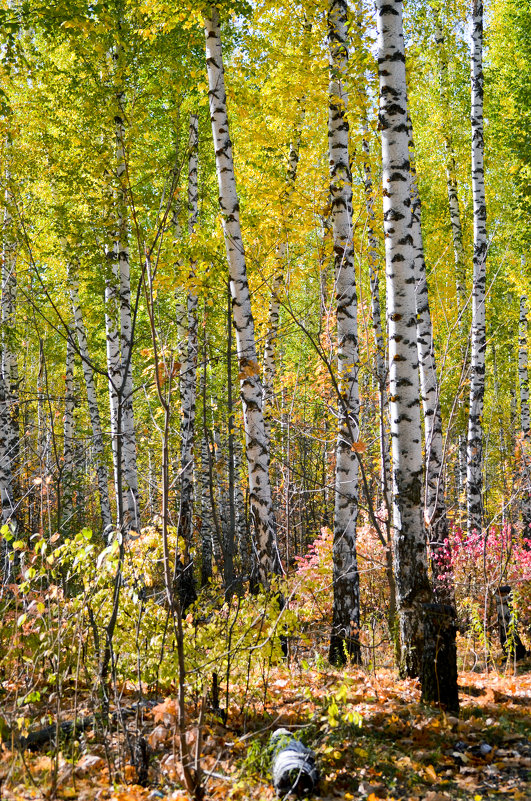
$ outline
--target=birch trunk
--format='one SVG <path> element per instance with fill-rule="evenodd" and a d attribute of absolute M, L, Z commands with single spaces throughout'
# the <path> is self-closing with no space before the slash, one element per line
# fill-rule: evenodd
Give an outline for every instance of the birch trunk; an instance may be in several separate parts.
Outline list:
<path fill-rule="evenodd" d="M 126 531 L 140 531 L 138 479 L 136 459 L 136 440 L 133 409 L 132 354 L 133 334 L 131 312 L 131 293 L 128 236 L 125 137 L 125 128 L 121 115 L 116 115 L 115 120 L 116 146 L 117 210 L 117 237 L 114 244 L 115 261 L 118 267 L 121 366 L 120 367 L 121 389 L 120 393 L 122 426 L 122 460 L 123 464 L 125 512 L 124 522 Z M 122 98 L 120 94 L 118 101 L 121 107 Z"/>
<path fill-rule="evenodd" d="M 402 0 L 376 0 L 380 94 L 380 126 L 382 133 L 382 167 L 389 343 L 390 407 L 393 475 L 393 541 L 401 647 L 401 671 L 410 677 L 420 675 L 423 649 L 423 625 L 422 604 L 428 602 L 431 596 L 427 565 L 426 534 L 423 520 L 422 499 L 423 474 L 416 323 L 414 250 L 412 244 L 405 55 L 402 22 Z"/>
<path fill-rule="evenodd" d="M 466 265 L 464 248 L 461 216 L 458 192 L 455 153 L 451 128 L 451 112 L 449 91 L 448 66 L 448 59 L 441 17 L 441 8 L 435 20 L 435 40 L 439 74 L 439 89 L 443 119 L 446 126 L 443 131 L 446 160 L 445 170 L 449 213 L 451 226 L 453 246 L 456 284 L 456 294 L 460 333 L 463 334 L 464 322 L 463 317 L 466 304 Z"/>
<path fill-rule="evenodd" d="M 70 297 L 78 345 L 82 366 L 87 396 L 87 403 L 93 438 L 92 443 L 94 453 L 96 460 L 96 471 L 99 493 L 103 536 L 108 535 L 112 529 L 112 521 L 109 496 L 108 473 L 105 461 L 103 435 L 93 371 L 89 355 L 87 337 L 80 304 L 77 279 L 69 271 Z"/>
<path fill-rule="evenodd" d="M 466 263 L 463 241 L 462 221 L 458 191 L 455 152 L 453 141 L 451 122 L 450 89 L 448 74 L 448 58 L 442 20 L 442 5 L 436 15 L 435 28 L 435 40 L 439 71 L 439 88 L 443 121 L 444 121 L 443 135 L 446 159 L 445 170 L 449 213 L 453 244 L 458 318 L 457 325 L 462 361 L 462 375 L 467 373 L 468 351 L 467 340 L 469 317 L 467 310 Z M 458 419 L 459 433 L 457 470 L 458 485 L 457 492 L 459 507 L 462 512 L 466 506 L 466 443 L 465 424 L 466 404 L 461 396 L 458 402 L 459 415 Z"/>
<path fill-rule="evenodd" d="M 531 437 L 531 424 L 529 402 L 528 346 L 527 332 L 528 328 L 527 307 L 527 299 L 524 295 L 520 300 L 519 335 L 519 349 L 518 366 L 520 401 L 520 417 L 522 436 L 522 450 L 523 482 L 521 506 L 524 535 L 531 539 L 531 466 L 529 462 L 529 452 Z"/>
<path fill-rule="evenodd" d="M 379 278 L 379 264 L 378 243 L 375 232 L 375 219 L 372 175 L 369 158 L 369 144 L 367 136 L 367 126 L 364 122 L 364 137 L 362 141 L 364 156 L 364 183 L 367 218 L 367 233 L 372 325 L 375 345 L 375 370 L 378 387 L 379 411 L 379 438 L 381 466 L 380 474 L 383 505 L 387 515 L 385 523 L 386 571 L 390 592 L 388 616 L 389 630 L 396 643 L 396 590 L 393 566 L 391 534 L 391 522 L 392 508 L 391 489 L 392 483 L 389 441 L 387 433 L 387 424 L 388 406 L 386 353 L 381 318 L 381 312 Z"/>
<path fill-rule="evenodd" d="M 450 566 L 447 553 L 447 543 L 449 532 L 445 494 L 442 418 L 439 397 L 439 389 L 428 290 L 421 223 L 421 205 L 415 165 L 411 120 L 409 120 L 410 138 L 409 146 L 411 189 L 411 213 L 412 217 L 411 232 L 414 255 L 415 287 L 417 322 L 417 345 L 420 373 L 420 382 L 424 419 L 425 449 L 425 491 L 424 496 L 425 516 L 431 555 L 435 600 L 439 603 L 452 605 L 454 598 Z"/>
<path fill-rule="evenodd" d="M 19 496 L 16 477 L 18 472 L 20 451 L 19 418 L 19 384 L 18 363 L 15 339 L 16 325 L 15 313 L 16 309 L 16 253 L 13 232 L 13 222 L 10 209 L 13 199 L 8 187 L 5 193 L 5 205 L 3 231 L 1 315 L 2 323 L 2 341 L 1 370 L 5 388 L 5 402 L 7 406 L 7 426 L 4 439 L 5 463 L 9 462 L 8 472 L 12 483 L 3 491 L 9 496 L 11 509 L 11 527 L 16 526 L 15 505 L 15 498 Z M 5 180 L 9 183 L 9 173 Z"/>
<path fill-rule="evenodd" d="M 62 495 L 60 528 L 63 535 L 68 535 L 73 532 L 74 514 L 74 505 L 73 501 L 75 464 L 74 453 L 74 441 L 75 423 L 74 419 L 75 399 L 74 377 L 75 357 L 75 348 L 71 333 L 67 338 L 67 345 L 65 369 L 65 384 L 63 430 L 63 459 L 61 473 Z"/>
<path fill-rule="evenodd" d="M 272 573 L 280 573 L 282 569 L 276 540 L 269 473 L 269 450 L 265 430 L 262 406 L 262 391 L 258 365 L 253 321 L 239 215 L 239 204 L 235 180 L 231 142 L 229 134 L 220 31 L 219 9 L 213 7 L 204 17 L 206 44 L 206 56 L 209 86 L 209 99 L 220 201 L 231 288 L 241 391 L 244 419 L 249 477 L 250 507 L 258 555 L 257 580 L 264 586 L 268 586 Z"/>
<path fill-rule="evenodd" d="M 210 496 L 209 479 L 210 478 L 208 444 L 207 438 L 204 434 L 201 440 L 201 551 L 202 555 L 201 560 L 201 586 L 203 587 L 212 579 L 212 568 L 213 542 L 215 534 L 212 519 Z"/>
<path fill-rule="evenodd" d="M 185 609 L 197 599 L 195 588 L 193 561 L 190 556 L 193 536 L 194 492 L 194 443 L 195 429 L 197 362 L 198 358 L 197 313 L 198 298 L 195 292 L 190 291 L 187 296 L 186 311 L 182 310 L 180 325 L 183 345 L 181 361 L 180 381 L 181 403 L 181 458 L 180 505 L 178 531 L 185 544 L 183 556 L 183 567 L 178 578 L 182 608 Z M 188 232 L 191 237 L 194 233 L 198 215 L 198 116 L 192 113 L 189 122 L 188 164 Z M 193 262 L 190 266 L 190 274 L 193 278 L 194 267 Z"/>
<path fill-rule="evenodd" d="M 469 531 L 481 531 L 483 514 L 482 497 L 482 459 L 483 437 L 482 421 L 485 385 L 485 362 L 486 340 L 485 313 L 487 239 L 484 170 L 483 109 L 483 79 L 482 56 L 483 34 L 483 0 L 473 0 L 472 11 L 471 84 L 472 166 L 472 182 L 474 229 L 473 279 L 472 296 L 472 321 L 469 412 L 467 443 L 467 525 Z"/>
<path fill-rule="evenodd" d="M 9 402 L 9 396 L 6 381 L 0 372 L 0 494 L 2 519 L 1 524 L 11 526 L 15 522 L 12 492 L 12 484 L 11 461 L 9 449 L 10 431 L 11 426 Z M 0 579 L 4 587 L 12 580 L 13 564 L 10 558 L 11 549 L 6 539 L 2 537 L 0 541 Z"/>
<path fill-rule="evenodd" d="M 123 522 L 118 515 L 120 486 L 119 473 L 121 466 L 118 462 L 120 450 L 118 446 L 119 398 L 119 390 L 121 386 L 121 372 L 118 322 L 118 306 L 116 294 L 115 271 L 113 270 L 113 278 L 106 278 L 105 297 L 106 349 L 109 392 L 110 418 L 111 445 L 113 460 L 113 470 L 117 509 L 117 524 L 120 528 Z"/>
<path fill-rule="evenodd" d="M 348 656 L 361 663 L 359 636 L 360 612 L 359 580 L 356 549 L 356 527 L 358 511 L 358 458 L 354 449 L 359 437 L 359 391 L 358 382 L 359 360 L 357 326 L 357 296 L 352 235 L 352 182 L 348 149 L 349 138 L 348 109 L 348 97 L 345 86 L 348 67 L 347 0 L 330 0 L 328 8 L 329 90 L 328 142 L 329 150 L 331 209 L 337 318 L 337 341 L 339 406 L 338 411 L 339 424 L 336 451 L 333 563 L 333 614 L 329 658 L 331 664 L 343 664 Z"/>

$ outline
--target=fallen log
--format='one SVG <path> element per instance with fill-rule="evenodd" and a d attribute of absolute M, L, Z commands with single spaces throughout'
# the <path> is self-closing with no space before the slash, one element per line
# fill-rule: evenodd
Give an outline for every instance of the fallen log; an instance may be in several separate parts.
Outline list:
<path fill-rule="evenodd" d="M 300 796 L 307 795 L 316 791 L 319 779 L 314 753 L 286 729 L 279 729 L 271 735 L 270 744 L 272 751 L 272 770 L 273 784 L 276 792 L 281 797 L 291 794 Z"/>

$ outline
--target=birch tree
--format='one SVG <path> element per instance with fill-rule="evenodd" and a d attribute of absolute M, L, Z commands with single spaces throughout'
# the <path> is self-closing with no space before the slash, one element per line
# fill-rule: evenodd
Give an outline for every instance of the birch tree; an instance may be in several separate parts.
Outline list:
<path fill-rule="evenodd" d="M 487 241 L 484 165 L 483 111 L 483 71 L 482 60 L 483 38 L 483 0 L 472 0 L 471 72 L 472 177 L 474 236 L 472 299 L 472 321 L 469 413 L 467 443 L 467 525 L 469 531 L 481 531 L 483 519 L 482 486 L 483 413 L 485 382 L 486 327 L 485 322 Z"/>
<path fill-rule="evenodd" d="M 92 435 L 92 446 L 96 463 L 96 472 L 99 494 L 102 529 L 105 536 L 113 529 L 109 496 L 108 473 L 105 457 L 102 427 L 93 369 L 88 348 L 87 336 L 79 296 L 78 280 L 72 267 L 68 272 L 69 292 L 75 330 L 82 367 L 87 398 L 87 403 Z"/>
<path fill-rule="evenodd" d="M 531 466 L 529 462 L 529 444 L 531 440 L 531 424 L 529 402 L 528 344 L 527 332 L 528 328 L 528 320 L 527 297 L 523 295 L 520 299 L 518 367 L 520 404 L 520 420 L 522 435 L 522 447 L 523 485 L 521 506 L 522 512 L 522 520 L 524 528 L 524 535 L 531 539 Z"/>
<path fill-rule="evenodd" d="M 75 405 L 74 371 L 75 363 L 75 347 L 70 331 L 67 337 L 67 345 L 65 365 L 65 383 L 63 429 L 63 458 L 61 472 L 61 490 L 62 494 L 60 526 L 64 536 L 72 530 L 74 515 L 74 505 L 73 500 L 75 469 L 74 439 L 75 427 L 74 413 Z"/>
<path fill-rule="evenodd" d="M 414 256 L 415 290 L 417 321 L 417 343 L 421 392 L 424 420 L 425 450 L 425 487 L 424 496 L 425 514 L 432 560 L 434 590 L 438 601 L 451 603 L 453 599 L 450 571 L 446 550 L 446 543 L 449 533 L 445 494 L 442 417 L 439 396 L 439 388 L 428 289 L 421 223 L 421 201 L 417 181 L 411 120 L 409 120 L 410 139 L 409 146 L 411 190 L 411 233 Z"/>
<path fill-rule="evenodd" d="M 16 298 L 17 290 L 16 267 L 16 244 L 13 228 L 13 220 L 11 210 L 13 199 L 9 185 L 10 177 L 7 173 L 6 182 L 2 245 L 2 294 L 1 298 L 2 350 L 0 367 L 5 387 L 6 417 L 6 430 L 4 436 L 5 460 L 7 473 L 10 477 L 10 485 L 4 488 L 11 507 L 11 525 L 16 526 L 15 505 L 15 498 L 18 494 L 16 476 L 19 464 L 20 443 L 19 426 L 19 382 L 18 360 L 16 346 Z"/>
<path fill-rule="evenodd" d="M 269 451 L 266 437 L 262 405 L 263 392 L 260 379 L 244 249 L 241 233 L 238 197 L 235 178 L 226 102 L 219 10 L 213 6 L 204 17 L 210 112 L 213 135 L 220 203 L 230 280 L 242 402 L 243 408 L 249 481 L 249 500 L 258 557 L 257 572 L 258 581 L 267 586 L 273 573 L 282 571 L 276 540 L 269 473 Z"/>
<path fill-rule="evenodd" d="M 196 600 L 196 595 L 194 583 L 193 564 L 190 555 L 193 533 L 194 495 L 194 449 L 198 347 L 197 326 L 197 311 L 198 299 L 195 291 L 190 290 L 187 295 L 185 309 L 182 309 L 179 331 L 182 348 L 180 379 L 181 405 L 181 464 L 179 516 L 178 531 L 185 544 L 182 566 L 179 572 L 179 589 L 183 610 Z M 192 113 L 189 120 L 188 163 L 188 232 L 191 237 L 195 233 L 198 215 L 198 116 Z M 193 262 L 190 266 L 190 278 L 193 282 L 194 267 Z"/>
<path fill-rule="evenodd" d="M 431 595 L 427 569 L 426 534 L 423 520 L 422 499 L 423 474 L 416 323 L 415 284 L 415 256 L 412 244 L 412 221 L 411 210 L 405 55 L 402 21 L 402 0 L 376 0 L 380 97 L 379 121 L 382 139 L 382 165 L 383 199 L 386 258 L 387 312 L 389 335 L 389 402 L 391 425 L 393 483 L 393 542 L 401 648 L 401 671 L 409 676 L 419 676 L 423 646 L 422 604 L 429 601 Z"/>
<path fill-rule="evenodd" d="M 333 565 L 333 613 L 329 658 L 332 664 L 344 664 L 347 655 L 357 662 L 361 661 L 359 638 L 360 611 L 359 604 L 359 580 L 356 549 L 356 528 L 358 509 L 358 458 L 355 451 L 359 436 L 359 391 L 358 382 L 359 360 L 357 326 L 357 296 L 352 236 L 352 181 L 349 158 L 348 96 L 345 85 L 348 67 L 347 6 L 346 0 L 331 0 L 328 7 L 329 89 L 328 142 L 329 150 L 331 209 L 337 319 L 338 397 L 338 430 L 336 454 Z"/>
<path fill-rule="evenodd" d="M 113 247 L 108 251 L 109 267 L 106 278 L 106 317 L 107 355 L 115 483 L 118 508 L 123 502 L 123 519 L 118 521 L 125 531 L 140 531 L 138 479 L 136 459 L 136 441 L 133 408 L 132 358 L 133 332 L 131 309 L 131 288 L 128 237 L 127 190 L 127 176 L 124 115 L 123 107 L 124 97 L 121 85 L 123 50 L 122 45 L 117 45 L 114 53 L 116 113 L 114 120 L 115 149 L 114 204 L 115 226 Z"/>

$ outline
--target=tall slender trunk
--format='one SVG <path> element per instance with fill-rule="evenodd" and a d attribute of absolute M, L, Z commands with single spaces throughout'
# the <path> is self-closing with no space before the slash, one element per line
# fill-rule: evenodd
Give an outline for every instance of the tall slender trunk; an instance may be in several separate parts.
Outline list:
<path fill-rule="evenodd" d="M 330 71 L 328 133 L 331 205 L 337 318 L 338 400 L 338 430 L 336 457 L 333 563 L 333 614 L 329 656 L 331 664 L 343 664 L 348 654 L 355 662 L 362 662 L 359 637 L 360 611 L 359 579 L 356 548 L 356 526 L 358 511 L 358 463 L 355 445 L 359 438 L 359 391 L 358 382 L 359 360 L 357 325 L 357 296 L 353 247 L 352 204 L 352 182 L 348 149 L 349 136 L 348 111 L 348 97 L 345 85 L 348 67 L 347 2 L 343 0 L 330 0 L 328 8 L 328 38 Z"/>
<path fill-rule="evenodd" d="M 127 175 L 124 116 L 123 108 L 124 96 L 122 87 L 123 77 L 123 47 L 118 43 L 113 51 L 116 111 L 114 119 L 115 151 L 115 166 L 113 199 L 114 229 L 113 244 L 107 255 L 110 262 L 106 277 L 106 328 L 112 441 L 115 483 L 117 499 L 117 510 L 123 507 L 123 516 L 117 515 L 117 523 L 127 532 L 140 532 L 139 498 L 136 456 L 136 440 L 133 407 L 132 357 L 133 337 L 133 327 L 131 309 L 130 265 L 128 244 Z"/>
<path fill-rule="evenodd" d="M 448 57 L 442 17 L 442 4 L 435 18 L 435 41 L 439 72 L 439 87 L 443 124 L 443 135 L 446 159 L 445 170 L 449 213 L 453 244 L 457 308 L 458 314 L 457 327 L 462 363 L 462 376 L 467 373 L 469 316 L 467 309 L 466 262 L 463 240 L 463 232 L 458 190 L 455 149 L 453 144 L 450 98 L 450 87 L 448 75 Z M 461 396 L 461 386 L 459 388 L 460 397 L 458 403 L 458 448 L 457 473 L 458 483 L 457 492 L 459 508 L 462 512 L 466 506 L 466 411 L 466 402 Z"/>
<path fill-rule="evenodd" d="M 118 316 L 118 306 L 115 280 L 115 272 L 113 268 L 113 275 L 106 278 L 105 293 L 106 350 L 109 393 L 111 443 L 116 503 L 118 510 L 119 480 L 119 470 L 120 472 L 118 439 L 119 435 L 118 427 L 121 378 L 119 327 Z M 121 526 L 122 522 L 117 517 L 117 525 Z"/>
<path fill-rule="evenodd" d="M 122 456 L 124 483 L 124 521 L 126 530 L 140 531 L 138 479 L 136 459 L 136 440 L 133 409 L 132 355 L 133 336 L 131 303 L 130 263 L 129 259 L 125 138 L 125 128 L 121 114 L 122 94 L 117 97 L 120 113 L 115 118 L 116 150 L 116 169 L 117 189 L 116 194 L 117 234 L 114 245 L 115 261 L 118 271 L 121 367 L 120 368 L 121 389 L 120 393 L 122 425 Z"/>
<path fill-rule="evenodd" d="M 241 234 L 239 207 L 228 122 L 221 40 L 219 11 L 215 6 L 204 17 L 206 44 L 206 56 L 209 86 L 209 99 L 220 201 L 230 279 L 242 401 L 243 408 L 249 476 L 250 507 L 258 556 L 257 580 L 267 587 L 272 574 L 282 570 L 276 539 L 269 472 L 269 450 L 265 430 L 262 406 L 262 389 L 259 372 L 244 249 Z"/>
<path fill-rule="evenodd" d="M 0 486 L 1 520 L 2 526 L 15 524 L 16 520 L 14 513 L 12 490 L 12 484 L 11 461 L 9 449 L 10 427 L 11 423 L 10 416 L 9 394 L 6 381 L 0 371 Z M 13 569 L 13 563 L 10 558 L 11 549 L 6 538 L 0 537 L 0 589 L 11 581 Z M 3 593 L 0 592 L 0 599 Z"/>
<path fill-rule="evenodd" d="M 94 375 L 89 355 L 87 337 L 79 297 L 78 283 L 72 269 L 68 272 L 70 297 L 78 345 L 82 366 L 87 396 L 87 402 L 90 422 L 92 430 L 92 445 L 96 461 L 96 472 L 99 492 L 102 529 L 104 535 L 109 534 L 112 528 L 112 520 L 109 496 L 108 477 L 108 470 L 105 462 L 104 443 Z"/>
<path fill-rule="evenodd" d="M 409 118 L 410 139 L 409 145 L 411 188 L 411 211 L 412 217 L 411 232 L 414 255 L 415 290 L 417 321 L 417 346 L 419 362 L 420 382 L 424 419 L 425 449 L 425 491 L 424 495 L 425 517 L 431 554 L 435 599 L 442 603 L 453 603 L 454 594 L 447 548 L 449 531 L 445 495 L 442 417 L 439 396 L 439 389 L 428 290 L 421 223 L 421 201 L 418 187 L 415 163 L 412 124 Z"/>
<path fill-rule="evenodd" d="M 65 384 L 63 430 L 63 459 L 61 476 L 62 480 L 62 494 L 60 529 L 64 535 L 74 533 L 74 500 L 73 496 L 74 490 L 75 468 L 74 440 L 75 424 L 74 416 L 75 404 L 74 371 L 76 351 L 71 332 L 67 337 L 67 344 L 65 370 Z"/>
<path fill-rule="evenodd" d="M 522 519 L 524 530 L 524 535 L 531 540 L 531 467 L 530 461 L 531 433 L 531 425 L 529 401 L 528 347 L 528 337 L 527 298 L 523 295 L 520 300 L 518 369 L 520 398 L 520 417 L 522 436 L 522 475 L 523 485 L 521 504 Z"/>
<path fill-rule="evenodd" d="M 17 351 L 15 338 L 16 330 L 16 321 L 15 317 L 17 284 L 16 275 L 16 252 L 12 217 L 10 208 L 13 200 L 9 187 L 9 173 L 5 177 L 8 185 L 5 194 L 5 200 L 2 243 L 2 289 L 1 308 L 2 336 L 1 371 L 4 384 L 6 411 L 6 429 L 3 438 L 3 447 L 4 453 L 2 457 L 7 469 L 6 476 L 10 475 L 10 484 L 2 489 L 2 505 L 6 503 L 9 497 L 11 528 L 17 527 L 17 516 L 15 512 L 15 505 L 20 494 L 17 478 L 20 458 L 19 409 L 19 380 Z"/>
<path fill-rule="evenodd" d="M 224 579 L 226 600 L 229 601 L 235 589 L 235 575 L 234 564 L 236 527 L 235 510 L 235 474 L 234 447 L 234 419 L 232 377 L 232 316 L 230 288 L 227 285 L 227 349 L 226 353 L 227 363 L 227 403 L 228 433 L 227 437 L 228 451 L 227 469 L 228 477 L 228 510 L 227 531 L 224 549 Z"/>
<path fill-rule="evenodd" d="M 483 430 L 482 421 L 485 385 L 486 328 L 485 323 L 487 242 L 484 166 L 483 113 L 483 79 L 482 56 L 483 34 L 483 0 L 473 0 L 472 9 L 471 84 L 472 166 L 472 182 L 474 229 L 473 277 L 472 298 L 472 320 L 469 415 L 467 443 L 467 525 L 469 531 L 481 530 L 483 521 L 482 488 L 482 464 Z"/>
<path fill-rule="evenodd" d="M 197 325 L 197 313 L 198 299 L 195 291 L 189 291 L 186 300 L 186 311 L 182 310 L 181 319 L 179 327 L 182 338 L 182 350 L 180 380 L 181 404 L 181 468 L 180 491 L 179 533 L 185 544 L 182 566 L 178 579 L 182 609 L 186 609 L 196 598 L 193 560 L 190 555 L 193 536 L 194 494 L 194 449 L 198 348 Z M 198 116 L 192 113 L 189 120 L 188 165 L 188 232 L 190 236 L 194 234 L 198 216 Z M 193 277 L 195 266 L 192 262 L 189 276 Z"/>
<path fill-rule="evenodd" d="M 426 533 L 423 520 L 422 495 L 423 473 L 416 324 L 414 251 L 412 247 L 406 78 L 402 14 L 402 0 L 376 0 L 378 35 L 378 56 L 380 91 L 380 127 L 382 134 L 382 168 L 389 341 L 390 408 L 393 476 L 393 541 L 401 646 L 401 671 L 409 676 L 418 676 L 421 670 L 423 646 L 423 623 L 422 606 L 431 596 L 427 565 Z"/>
<path fill-rule="evenodd" d="M 445 167 L 449 214 L 451 226 L 454 255 L 457 306 L 459 318 L 459 329 L 463 334 L 464 323 L 463 316 L 467 298 L 466 293 L 466 263 L 463 242 L 463 236 L 461 215 L 458 192 L 455 151 L 453 140 L 451 122 L 450 90 L 448 74 L 448 57 L 441 15 L 442 7 L 435 18 L 435 41 L 439 75 L 439 91 L 444 128 L 443 133 L 446 161 Z"/>
<path fill-rule="evenodd" d="M 386 363 L 386 352 L 381 319 L 381 312 L 379 278 L 379 262 L 378 243 L 375 231 L 375 219 L 372 175 L 369 158 L 370 153 L 366 121 L 362 143 L 364 155 L 364 182 L 367 219 L 367 232 L 372 324 L 375 347 L 375 371 L 378 388 L 379 417 L 380 473 L 380 481 L 383 506 L 387 513 L 385 524 L 386 571 L 390 592 L 390 598 L 388 614 L 389 628 L 392 635 L 396 632 L 396 589 L 393 565 L 391 533 L 392 500 L 391 495 L 392 478 L 389 442 L 387 431 L 388 401 L 387 383 L 388 371 Z"/>

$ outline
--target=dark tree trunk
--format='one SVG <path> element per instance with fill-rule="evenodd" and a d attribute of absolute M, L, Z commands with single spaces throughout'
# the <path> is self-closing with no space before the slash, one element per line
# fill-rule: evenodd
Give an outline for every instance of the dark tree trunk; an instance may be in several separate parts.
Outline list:
<path fill-rule="evenodd" d="M 455 610 L 453 606 L 442 604 L 430 603 L 424 605 L 424 638 L 423 659 L 421 677 L 422 701 L 429 704 L 434 704 L 445 710 L 458 713 L 459 705 L 457 677 L 456 624 Z"/>

